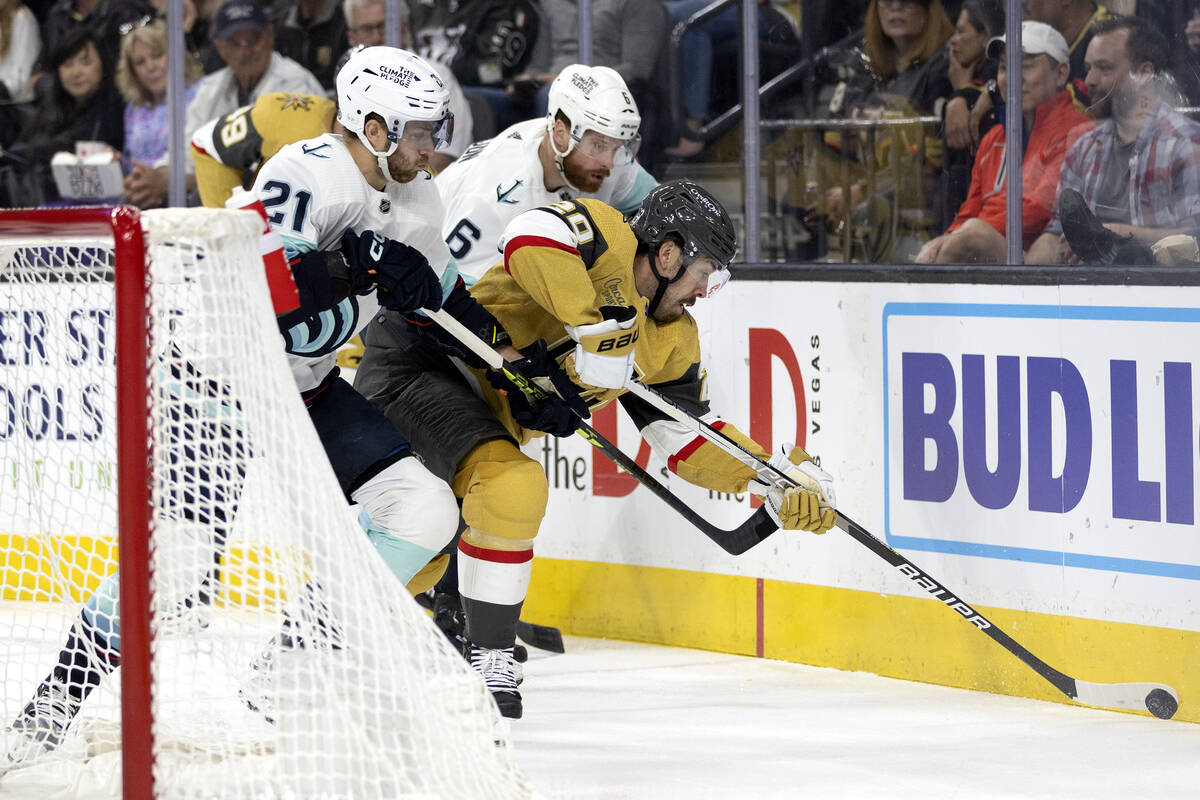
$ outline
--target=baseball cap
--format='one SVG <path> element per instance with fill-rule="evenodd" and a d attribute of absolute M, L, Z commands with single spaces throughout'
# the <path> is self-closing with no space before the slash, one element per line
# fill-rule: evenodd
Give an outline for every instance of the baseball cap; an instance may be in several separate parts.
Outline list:
<path fill-rule="evenodd" d="M 1022 55 L 1045 54 L 1059 63 L 1067 62 L 1069 58 L 1067 43 L 1062 35 L 1055 29 L 1046 23 L 1035 21 L 1023 21 L 1021 31 Z M 1006 37 L 1002 35 L 990 39 L 987 44 L 986 53 L 989 58 L 998 59 L 1005 45 Z"/>
<path fill-rule="evenodd" d="M 223 40 L 243 30 L 263 30 L 269 25 L 268 20 L 262 8 L 253 0 L 227 0 L 218 10 L 215 17 L 213 29 L 213 39 L 218 40 Z"/>

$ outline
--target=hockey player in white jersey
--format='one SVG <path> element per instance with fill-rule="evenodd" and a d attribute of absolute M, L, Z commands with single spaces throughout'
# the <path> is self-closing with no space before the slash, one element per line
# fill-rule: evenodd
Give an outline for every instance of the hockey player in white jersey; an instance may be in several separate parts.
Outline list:
<path fill-rule="evenodd" d="M 273 228 L 279 232 L 299 282 L 314 275 L 318 280 L 299 288 L 307 303 L 279 321 L 292 371 L 325 449 L 348 499 L 361 505 L 360 524 L 400 582 L 422 591 L 417 572 L 437 578 L 448 556 L 438 554 L 457 532 L 458 506 L 451 488 L 414 457 L 409 443 L 385 417 L 339 376 L 335 352 L 383 309 L 403 312 L 442 308 L 493 345 L 507 359 L 521 359 L 495 318 L 470 297 L 441 236 L 442 204 L 427 168 L 431 153 L 449 143 L 453 124 L 446 90 L 436 71 L 415 54 L 389 47 L 369 47 L 350 57 L 336 78 L 339 121 L 347 134 L 327 134 L 285 146 L 261 168 L 254 185 Z M 284 626 L 255 663 L 255 678 L 243 683 L 242 698 L 270 720 L 272 712 L 272 671 L 277 660 L 305 649 L 338 647 L 337 630 L 302 631 L 285 615 Z M 319 590 L 299 602 L 320 603 Z"/>
<path fill-rule="evenodd" d="M 641 117 L 630 92 L 619 74 L 609 67 L 566 66 L 550 86 L 547 117 L 517 123 L 490 139 L 475 143 L 435 178 L 446 206 L 442 233 L 469 286 L 501 257 L 496 245 L 504 228 L 518 213 L 558 201 L 585 197 L 599 199 L 626 214 L 633 213 L 656 182 L 636 161 Z"/>
<path fill-rule="evenodd" d="M 447 142 L 452 130 L 447 93 L 436 72 L 416 55 L 390 47 L 367 48 L 349 60 L 337 76 L 338 117 L 347 135 L 326 134 L 282 147 L 261 169 L 252 188 L 266 207 L 269 223 L 281 234 L 289 260 L 296 262 L 299 279 L 328 276 L 328 284 L 301 294 L 308 302 L 279 321 L 292 372 L 348 499 L 361 504 L 368 535 L 403 584 L 435 555 L 454 533 L 458 513 L 450 490 L 410 455 L 406 441 L 339 376 L 335 352 L 383 307 L 393 309 L 438 308 L 455 287 L 455 275 L 439 231 L 440 198 L 425 170 L 430 153 Z"/>

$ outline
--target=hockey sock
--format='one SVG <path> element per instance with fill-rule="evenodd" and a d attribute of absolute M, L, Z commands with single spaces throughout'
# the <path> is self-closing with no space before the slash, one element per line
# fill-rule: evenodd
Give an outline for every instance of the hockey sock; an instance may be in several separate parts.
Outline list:
<path fill-rule="evenodd" d="M 114 671 L 120 664 L 120 653 L 97 631 L 82 618 L 71 627 L 67 640 L 59 654 L 58 661 L 52 673 L 52 678 L 65 686 L 71 696 L 81 702 L 99 685 L 104 677 Z"/>
<path fill-rule="evenodd" d="M 461 598 L 466 617 L 466 638 L 475 645 L 490 649 L 512 648 L 516 638 L 516 628 L 529 580 L 533 550 L 505 551 L 473 545 L 464 540 L 460 541 L 458 561 Z"/>

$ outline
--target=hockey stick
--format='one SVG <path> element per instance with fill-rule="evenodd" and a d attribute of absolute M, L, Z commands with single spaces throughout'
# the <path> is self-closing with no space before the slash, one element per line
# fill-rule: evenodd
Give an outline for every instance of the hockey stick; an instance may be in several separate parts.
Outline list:
<path fill-rule="evenodd" d="M 561 654 L 566 652 L 561 632 L 558 628 L 530 623 L 519 619 L 516 630 L 517 636 L 528 645 L 546 651 Z"/>
<path fill-rule="evenodd" d="M 905 557 L 839 511 L 837 526 L 948 607 L 952 609 L 1019 659 L 1067 697 L 1085 705 L 1110 708 L 1144 710 L 1161 719 L 1170 719 L 1178 710 L 1178 695 L 1169 685 L 1150 683 L 1093 683 L 1076 679 L 1048 665 Z M 794 485 L 790 478 L 705 422 L 638 381 L 630 380 L 627 389 L 673 419 L 690 427 L 705 438 L 757 472 L 761 480 L 780 486 Z"/>
<path fill-rule="evenodd" d="M 565 647 L 560 629 L 550 626 L 546 626 L 519 620 L 516 629 L 517 636 L 532 647 L 560 654 L 565 652 Z M 433 592 L 421 592 L 414 596 L 414 600 L 425 610 L 436 616 Z M 460 645 L 462 630 L 441 630 L 457 649 Z M 529 656 L 522 646 L 518 645 L 513 655 L 516 661 L 525 662 Z"/>
<path fill-rule="evenodd" d="M 667 504 L 722 549 L 733 555 L 740 555 L 759 543 L 777 530 L 778 526 L 763 506 L 733 530 L 722 529 L 709 522 L 645 470 L 640 465 L 592 427 L 582 422 L 577 433 Z M 533 396 L 540 396 L 545 390 L 513 371 L 498 353 L 445 311 L 422 311 L 471 350 L 493 369 L 501 371 L 515 384 Z"/>

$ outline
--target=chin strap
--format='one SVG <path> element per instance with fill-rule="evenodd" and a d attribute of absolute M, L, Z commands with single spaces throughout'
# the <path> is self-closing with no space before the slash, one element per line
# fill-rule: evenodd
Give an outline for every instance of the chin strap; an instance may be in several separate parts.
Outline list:
<path fill-rule="evenodd" d="M 364 133 L 359 137 L 360 141 L 370 153 L 376 157 L 377 163 L 385 179 L 385 183 L 389 183 L 393 181 L 387 161 L 388 158 L 394 153 L 398 146 L 398 141 L 391 141 L 390 146 L 386 152 L 376 151 Z"/>
<path fill-rule="evenodd" d="M 659 272 L 657 265 L 657 245 L 651 245 L 647 254 L 651 269 L 658 282 L 656 290 L 648 305 L 646 316 L 653 316 L 668 286 L 681 278 L 686 271 L 685 265 L 681 264 L 675 277 L 668 279 Z"/>
<path fill-rule="evenodd" d="M 568 132 L 568 147 L 563 151 L 559 151 L 554 141 L 553 130 L 553 123 L 549 123 L 547 127 L 546 139 L 549 144 L 554 155 L 554 161 L 561 178 L 569 188 L 578 194 L 584 194 L 583 190 L 571 183 L 566 174 L 565 167 L 565 159 L 573 151 L 575 144 L 574 140 Z"/>

